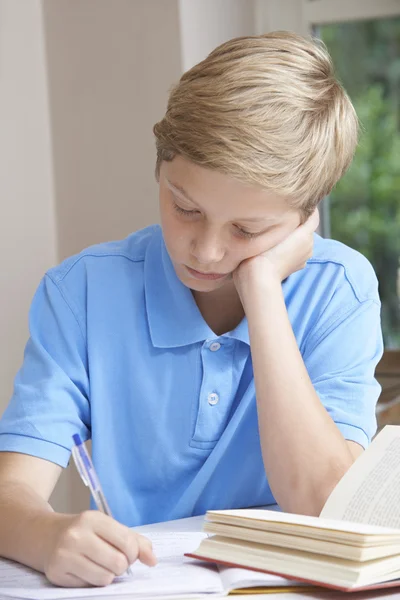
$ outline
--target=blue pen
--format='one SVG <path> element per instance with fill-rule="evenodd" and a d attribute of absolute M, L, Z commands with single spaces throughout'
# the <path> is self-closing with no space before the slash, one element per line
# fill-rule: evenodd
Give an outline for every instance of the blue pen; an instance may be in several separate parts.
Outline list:
<path fill-rule="evenodd" d="M 90 456 L 79 434 L 74 434 L 73 439 L 75 444 L 72 448 L 72 455 L 79 474 L 84 484 L 89 487 L 92 496 L 98 510 L 111 517 L 112 517 L 112 514 L 100 484 L 100 482 L 95 470 Z M 133 575 L 130 565 L 127 570 L 129 575 Z"/>

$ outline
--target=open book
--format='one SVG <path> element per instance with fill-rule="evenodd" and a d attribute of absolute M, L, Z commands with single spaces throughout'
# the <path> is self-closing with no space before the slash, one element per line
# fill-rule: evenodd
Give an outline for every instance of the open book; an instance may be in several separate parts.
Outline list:
<path fill-rule="evenodd" d="M 370 446 L 354 463 L 330 495 L 319 517 L 314 517 L 252 509 L 213 511 L 207 512 L 204 531 L 214 535 L 203 540 L 197 550 L 189 555 L 195 558 L 277 574 L 289 578 L 346 591 L 384 587 L 400 586 L 400 426 L 386 426 L 376 437 Z"/>

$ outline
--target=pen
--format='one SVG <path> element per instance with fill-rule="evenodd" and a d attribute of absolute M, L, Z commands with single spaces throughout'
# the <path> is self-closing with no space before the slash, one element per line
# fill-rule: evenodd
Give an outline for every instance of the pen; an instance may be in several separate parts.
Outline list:
<path fill-rule="evenodd" d="M 72 456 L 79 474 L 84 484 L 89 487 L 92 496 L 98 510 L 111 517 L 113 516 L 107 502 L 98 477 L 89 454 L 84 443 L 78 434 L 74 434 L 73 439 L 75 444 L 72 448 Z M 129 575 L 133 575 L 132 569 L 129 565 L 127 571 Z"/>

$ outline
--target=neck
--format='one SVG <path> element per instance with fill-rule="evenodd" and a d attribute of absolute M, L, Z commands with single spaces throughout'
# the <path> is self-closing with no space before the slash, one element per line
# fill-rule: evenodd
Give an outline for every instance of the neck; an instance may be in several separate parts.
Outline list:
<path fill-rule="evenodd" d="M 244 317 L 244 311 L 240 299 L 233 281 L 230 281 L 220 288 L 211 292 L 206 292 L 192 291 L 196 303 L 204 319 L 210 327 L 218 336 L 234 329 Z"/>

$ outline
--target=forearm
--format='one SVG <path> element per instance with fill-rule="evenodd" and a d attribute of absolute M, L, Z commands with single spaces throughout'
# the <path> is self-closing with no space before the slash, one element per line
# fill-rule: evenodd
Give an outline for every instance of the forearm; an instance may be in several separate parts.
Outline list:
<path fill-rule="evenodd" d="M 256 391 L 258 418 L 263 459 L 270 486 L 275 498 L 283 510 L 302 513 L 318 514 L 330 492 L 352 463 L 353 458 L 345 440 L 318 398 L 308 374 L 294 336 L 287 312 L 280 282 L 275 281 L 263 287 L 252 288 L 244 298 L 248 322 Z"/>
<path fill-rule="evenodd" d="M 18 561 L 40 571 L 44 571 L 44 562 L 45 546 L 48 541 L 52 525 L 56 519 L 64 517 L 53 512 L 51 506 L 28 486 L 17 482 L 5 482 L 0 485 L 0 556 Z"/>

